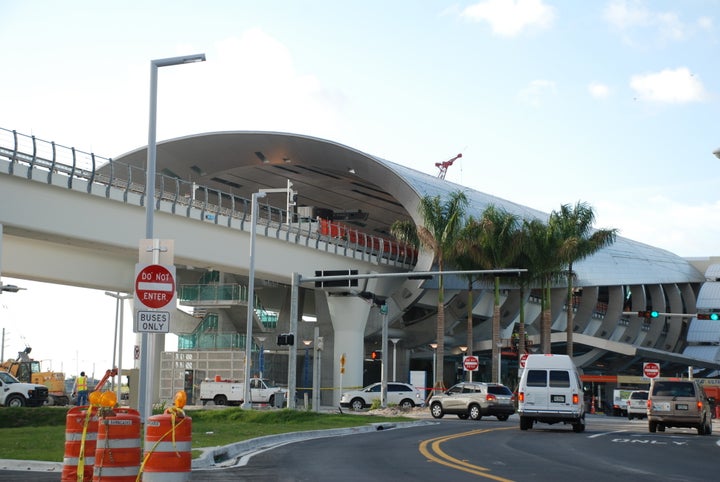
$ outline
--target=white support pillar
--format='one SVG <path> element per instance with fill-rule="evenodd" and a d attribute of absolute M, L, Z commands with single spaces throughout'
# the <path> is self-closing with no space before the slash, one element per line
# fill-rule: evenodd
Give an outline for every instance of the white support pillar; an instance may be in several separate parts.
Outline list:
<path fill-rule="evenodd" d="M 334 333 L 333 368 L 333 385 L 336 389 L 333 393 L 333 406 L 339 405 L 341 391 L 348 387 L 362 387 L 363 379 L 364 347 L 364 334 L 367 321 L 372 305 L 362 298 L 351 296 L 330 296 L 326 293 L 327 302 Z M 340 358 L 344 353 L 346 361 L 344 374 L 341 378 L 340 367 Z"/>

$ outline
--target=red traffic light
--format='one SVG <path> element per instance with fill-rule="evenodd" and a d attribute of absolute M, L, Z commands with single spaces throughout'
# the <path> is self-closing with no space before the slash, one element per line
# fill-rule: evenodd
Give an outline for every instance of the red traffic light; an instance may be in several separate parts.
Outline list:
<path fill-rule="evenodd" d="M 378 354 L 377 351 L 372 351 L 371 354 L 371 358 L 372 360 L 376 360 L 378 358 Z"/>

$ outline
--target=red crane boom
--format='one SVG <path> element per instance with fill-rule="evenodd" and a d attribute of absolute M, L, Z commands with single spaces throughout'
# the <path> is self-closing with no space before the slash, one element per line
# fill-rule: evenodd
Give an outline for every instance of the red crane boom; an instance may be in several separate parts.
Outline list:
<path fill-rule="evenodd" d="M 451 159 L 447 161 L 435 163 L 435 166 L 439 168 L 438 178 L 444 179 L 447 171 L 450 166 L 454 163 L 454 161 L 462 157 L 461 152 Z"/>

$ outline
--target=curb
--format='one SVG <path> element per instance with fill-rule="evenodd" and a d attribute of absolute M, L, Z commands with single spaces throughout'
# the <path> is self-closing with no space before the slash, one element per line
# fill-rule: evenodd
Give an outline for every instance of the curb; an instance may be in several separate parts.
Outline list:
<path fill-rule="evenodd" d="M 402 422 L 374 423 L 363 426 L 347 428 L 288 433 L 261 437 L 218 447 L 204 448 L 204 452 L 199 458 L 192 460 L 192 470 L 209 470 L 240 465 L 244 465 L 248 457 L 255 453 L 265 451 L 283 445 L 296 442 L 314 439 L 364 433 L 396 428 L 404 428 L 432 424 L 437 422 L 421 420 L 416 422 Z"/>

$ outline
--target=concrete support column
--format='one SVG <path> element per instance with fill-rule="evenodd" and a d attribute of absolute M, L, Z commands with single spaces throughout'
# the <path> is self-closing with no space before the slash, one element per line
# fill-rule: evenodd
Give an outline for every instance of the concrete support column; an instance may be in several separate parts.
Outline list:
<path fill-rule="evenodd" d="M 333 392 L 333 405 L 337 406 L 340 400 L 341 392 L 346 387 L 355 387 L 362 386 L 363 380 L 364 346 L 364 333 L 371 306 L 366 300 L 353 296 L 331 296 L 326 293 L 327 302 L 334 333 L 334 344 L 332 365 L 333 369 L 333 387 L 337 388 Z M 341 375 L 341 358 L 344 354 L 345 358 L 345 373 Z"/>

